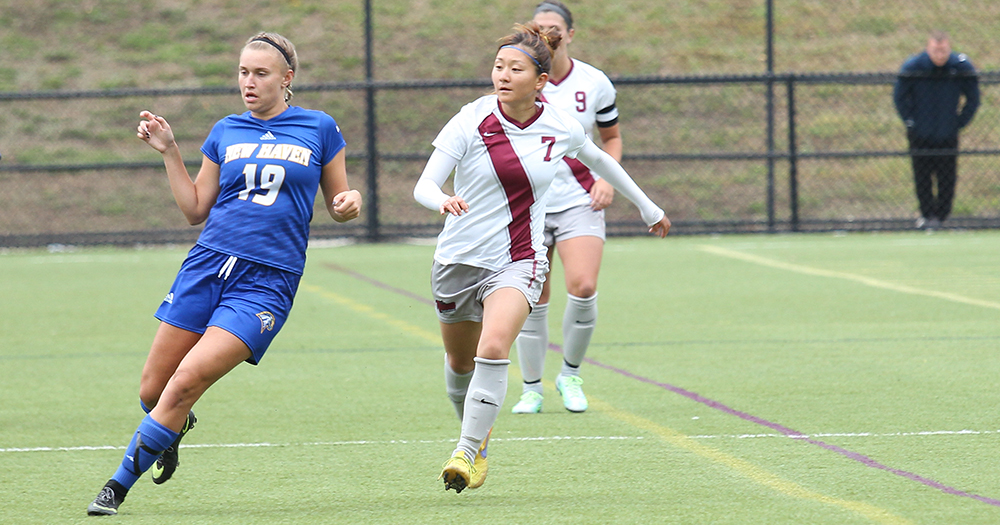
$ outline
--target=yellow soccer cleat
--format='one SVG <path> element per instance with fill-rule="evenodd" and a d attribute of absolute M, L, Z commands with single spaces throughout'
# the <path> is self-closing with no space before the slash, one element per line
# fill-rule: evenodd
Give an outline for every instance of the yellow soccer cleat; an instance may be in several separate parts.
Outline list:
<path fill-rule="evenodd" d="M 453 456 L 444 464 L 442 472 L 438 479 L 443 479 L 446 491 L 453 488 L 458 494 L 466 488 L 474 489 L 483 485 L 488 471 L 487 450 L 487 445 L 492 432 L 492 427 L 487 436 L 483 441 L 473 461 L 468 460 L 464 451 L 456 451 Z"/>
<path fill-rule="evenodd" d="M 466 457 L 464 451 L 458 451 L 444 464 L 442 472 L 438 479 L 443 479 L 446 491 L 453 488 L 458 494 L 466 488 L 471 486 L 472 481 L 476 471 L 475 467 Z M 478 482 L 482 483 L 481 476 Z"/>
<path fill-rule="evenodd" d="M 484 483 L 488 471 L 487 450 L 487 444 L 493 429 L 490 429 L 489 433 L 482 443 L 476 456 L 473 465 L 475 473 L 469 483 L 468 488 L 477 488 Z"/>

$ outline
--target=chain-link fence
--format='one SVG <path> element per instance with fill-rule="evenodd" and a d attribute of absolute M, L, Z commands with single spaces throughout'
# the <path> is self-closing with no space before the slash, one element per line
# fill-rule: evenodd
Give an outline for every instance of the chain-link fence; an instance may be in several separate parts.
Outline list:
<path fill-rule="evenodd" d="M 620 123 L 626 147 L 623 165 L 672 219 L 675 233 L 911 228 L 919 215 L 905 129 L 892 103 L 896 73 L 781 73 L 727 76 L 611 76 L 617 85 Z M 234 88 L 0 93 L 0 184 L 0 247 L 71 243 L 189 242 L 197 236 L 175 207 L 158 154 L 133 137 L 139 111 L 146 108 L 168 117 L 192 173 L 197 170 L 200 144 L 219 116 L 244 111 Z M 328 112 L 337 119 L 348 142 L 348 171 L 351 184 L 366 196 L 367 214 L 343 226 L 327 220 L 314 220 L 313 237 L 356 236 L 374 239 L 437 234 L 442 218 L 416 204 L 411 193 L 437 131 L 461 106 L 491 89 L 486 79 L 417 82 L 369 81 L 297 86 L 295 104 Z M 957 227 L 992 227 L 1000 225 L 1000 129 L 997 125 L 1000 75 L 980 73 L 981 106 L 973 122 L 962 131 L 956 197 L 949 225 Z M 645 231 L 634 208 L 620 196 L 608 211 L 609 234 L 637 234 Z M 789 43 L 780 39 L 775 47 L 780 50 Z M 326 211 L 317 205 L 317 219 Z"/>

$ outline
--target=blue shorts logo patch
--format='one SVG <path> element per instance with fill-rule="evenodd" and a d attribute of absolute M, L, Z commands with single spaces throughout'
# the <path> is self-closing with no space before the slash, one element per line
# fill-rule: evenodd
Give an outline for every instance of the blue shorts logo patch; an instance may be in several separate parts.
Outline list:
<path fill-rule="evenodd" d="M 265 330 L 272 331 L 274 327 L 275 319 L 274 315 L 268 311 L 264 311 L 255 315 L 260 319 L 261 323 L 261 335 Z"/>

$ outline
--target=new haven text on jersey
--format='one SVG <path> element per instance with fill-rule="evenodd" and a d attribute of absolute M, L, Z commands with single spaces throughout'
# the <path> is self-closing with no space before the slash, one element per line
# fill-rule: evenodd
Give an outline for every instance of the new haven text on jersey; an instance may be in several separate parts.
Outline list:
<path fill-rule="evenodd" d="M 197 244 L 217 251 L 298 274 L 303 271 L 313 209 L 323 168 L 346 144 L 334 119 L 323 112 L 292 106 L 271 120 L 262 120 L 252 117 L 249 111 L 239 115 L 231 115 L 219 121 L 213 128 L 200 151 L 220 167 L 220 193 Z"/>

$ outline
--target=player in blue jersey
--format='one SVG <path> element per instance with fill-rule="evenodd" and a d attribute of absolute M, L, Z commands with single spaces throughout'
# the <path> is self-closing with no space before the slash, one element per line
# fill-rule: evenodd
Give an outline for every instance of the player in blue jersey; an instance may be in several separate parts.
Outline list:
<path fill-rule="evenodd" d="M 192 183 L 167 120 L 143 110 L 137 136 L 162 154 L 175 202 L 192 225 L 207 222 L 195 246 L 191 250 L 156 315 L 160 322 L 141 376 L 140 400 L 147 414 L 132 437 L 120 466 L 88 508 L 88 515 L 113 515 L 141 474 L 154 465 L 153 480 L 159 485 L 171 477 L 178 463 L 177 452 L 181 437 L 194 425 L 193 403 L 215 382 L 243 361 L 256 365 L 287 319 L 304 265 L 310 223 L 317 191 L 321 187 L 329 216 L 342 223 L 360 216 L 361 196 L 347 184 L 344 140 L 334 119 L 327 114 L 288 105 L 292 95 L 290 86 L 298 66 L 294 45 L 279 34 L 265 32 L 248 39 L 240 55 L 238 83 L 247 112 L 219 120 L 202 146 L 203 162 L 196 178 Z"/>

